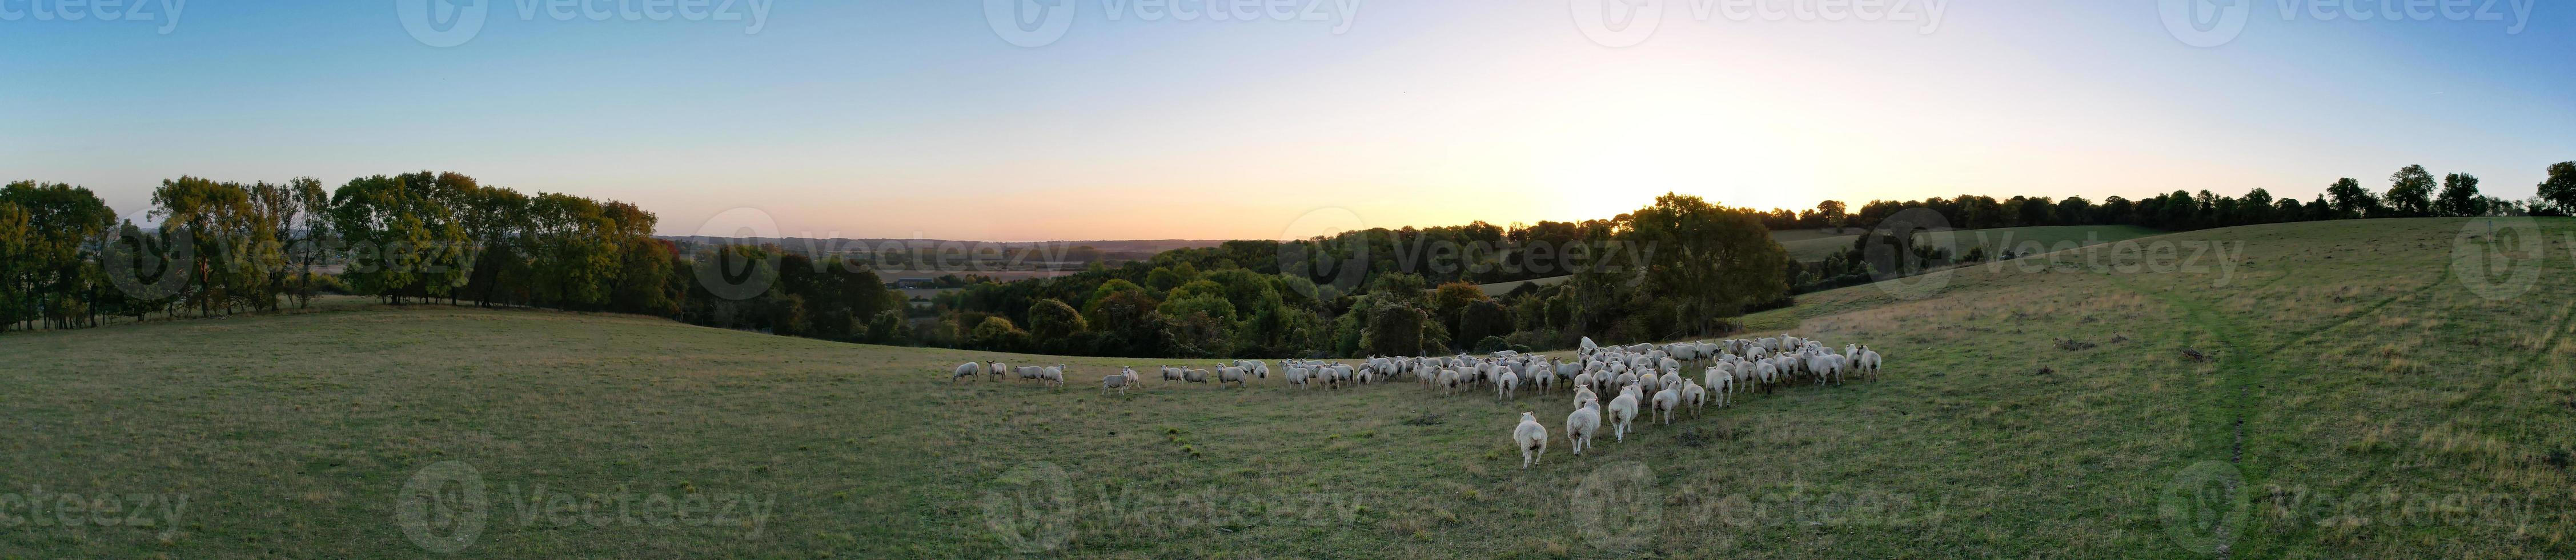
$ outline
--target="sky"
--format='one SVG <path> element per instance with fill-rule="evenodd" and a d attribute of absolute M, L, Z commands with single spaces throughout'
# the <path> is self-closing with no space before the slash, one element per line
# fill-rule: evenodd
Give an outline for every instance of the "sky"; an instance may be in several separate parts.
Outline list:
<path fill-rule="evenodd" d="M 2379 189 L 2404 164 L 2478 175 L 2491 196 L 2528 198 L 2551 162 L 2576 160 L 2576 6 L 2519 0 L 2410 5 L 2408 0 L 2171 0 L 2108 2 L 1889 0 L 1861 13 L 1847 0 L 1010 0 L 963 1 L 633 0 L 0 0 L 0 176 L 91 187 L 121 213 L 141 214 L 159 181 L 186 175 L 245 182 L 312 176 L 334 186 L 359 176 L 429 170 L 462 172 L 493 186 L 631 201 L 661 215 L 660 234 L 733 233 L 770 226 L 781 236 L 1025 240 L 1294 238 L 1341 229 L 1604 218 L 1641 207 L 1668 190 L 1760 208 L 1971 194 L 2139 198 L 2180 189 L 2311 198 L 2342 176 Z M 2177 25 L 2165 15 L 2235 5 Z"/>

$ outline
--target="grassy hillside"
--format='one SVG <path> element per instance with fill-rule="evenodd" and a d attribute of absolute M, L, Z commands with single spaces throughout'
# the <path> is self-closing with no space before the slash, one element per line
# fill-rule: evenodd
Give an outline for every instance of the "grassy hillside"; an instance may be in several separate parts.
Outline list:
<path fill-rule="evenodd" d="M 2576 427 L 2576 349 L 2565 343 L 2576 290 L 2576 220 L 2546 221 L 2548 247 L 2528 286 L 2450 266 L 2490 237 L 2464 220 L 2379 220 L 2244 227 L 2164 236 L 1926 277 L 1800 296 L 1801 305 L 1748 318 L 1759 330 L 1867 343 L 1889 357 L 1885 380 L 1746 397 L 1735 407 L 1639 432 L 1578 459 L 1559 437 L 1539 467 L 1521 471 L 1507 432 L 1524 410 L 1560 431 L 1568 396 L 1439 396 L 1408 385 L 1292 392 L 1276 377 L 1239 390 L 1186 385 L 1102 397 L 1096 379 L 1126 359 L 1056 358 L 1078 372 L 1062 392 L 1016 382 L 947 382 L 947 369 L 984 353 L 848 345 L 693 327 L 647 318 L 430 306 L 141 325 L 1 337 L 0 493 L 173 494 L 190 499 L 175 525 L 0 527 L 0 556 L 436 557 L 405 531 L 406 504 L 485 504 L 482 529 L 464 540 L 444 521 L 473 508 L 410 508 L 428 542 L 481 557 L 988 557 L 1037 552 L 1089 557 L 1955 557 L 1962 556 L 2201 557 L 2223 542 L 2235 557 L 2566 557 L 2576 552 L 2568 454 Z M 747 496 L 767 509 L 755 524 L 745 507 L 721 523 L 671 513 L 694 496 Z M 484 499 L 403 500 L 406 483 L 480 479 Z M 544 510 L 623 494 L 642 496 L 636 521 Z"/>

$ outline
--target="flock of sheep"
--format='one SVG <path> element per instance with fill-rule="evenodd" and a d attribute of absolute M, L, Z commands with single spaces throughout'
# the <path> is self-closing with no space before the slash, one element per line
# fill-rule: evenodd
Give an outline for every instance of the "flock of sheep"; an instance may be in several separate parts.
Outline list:
<path fill-rule="evenodd" d="M 1560 361 L 1551 356 L 1504 351 L 1489 356 L 1409 357 L 1373 357 L 1360 364 L 1304 360 L 1282 360 L 1278 371 L 1294 389 L 1337 389 L 1407 379 L 1446 395 L 1489 390 L 1499 399 L 1510 400 L 1526 388 L 1545 394 L 1562 389 L 1572 392 L 1575 409 L 1564 421 L 1564 434 L 1577 456 L 1592 446 L 1592 438 L 1606 425 L 1621 442 L 1643 410 L 1652 409 L 1664 425 L 1685 410 L 1698 417 L 1708 405 L 1730 406 L 1738 393 L 1768 392 L 1793 384 L 1838 385 L 1853 377 L 1875 379 L 1883 362 L 1880 355 L 1861 344 L 1847 344 L 1837 353 L 1822 342 L 1784 334 L 1777 337 L 1603 347 L 1585 337 L 1574 361 Z M 1157 371 L 1164 382 L 1232 384 L 1241 389 L 1252 379 L 1268 379 L 1274 370 L 1267 361 L 1241 360 L 1204 369 L 1164 366 Z M 967 362 L 956 367 L 950 381 L 987 375 L 997 381 L 1008 375 L 1063 388 L 1066 366 L 1014 366 L 997 362 Z M 1533 412 L 1525 412 L 1511 433 L 1527 468 L 1538 462 L 1550 437 Z M 1102 376 L 1102 391 L 1141 387 L 1142 377 L 1133 367 L 1122 367 L 1120 372 Z M 1684 366 L 1702 367 L 1700 379 L 1683 377 Z M 1605 406 L 1597 395 L 1606 393 L 1615 395 Z"/>

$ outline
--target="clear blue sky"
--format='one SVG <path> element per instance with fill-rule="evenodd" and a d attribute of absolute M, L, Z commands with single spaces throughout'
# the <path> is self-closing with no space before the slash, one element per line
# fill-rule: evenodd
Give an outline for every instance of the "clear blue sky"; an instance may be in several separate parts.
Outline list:
<path fill-rule="evenodd" d="M 1007 43 L 978 1 L 710 1 L 742 21 L 624 21 L 644 0 L 591 2 L 609 21 L 520 13 L 521 0 L 489 0 L 486 24 L 460 45 L 436 48 L 405 29 L 399 0 L 305 1 L 193 0 L 170 22 L 42 20 L 30 11 L 62 0 L 0 1 L 0 177 L 76 183 L 97 190 L 122 213 L 145 210 L 152 185 L 183 174 L 246 182 L 452 169 L 500 186 L 634 201 L 661 214 L 663 233 L 691 234 L 718 212 L 749 207 L 773 216 L 789 235 L 979 239 L 1273 238 L 1327 228 L 1604 218 L 1670 189 L 1761 207 L 1961 194 L 2139 196 L 2178 189 L 2309 197 L 2340 176 L 2378 188 L 2402 164 L 2480 175 L 2490 195 L 2529 197 L 2548 163 L 2576 159 L 2576 6 L 2541 2 L 2514 33 L 2513 0 L 2496 4 L 2503 21 L 2318 21 L 2306 9 L 2284 20 L 2274 0 L 2254 0 L 2243 31 L 2216 47 L 2190 46 L 2159 17 L 2159 2 L 1944 1 L 1938 22 L 1693 19 L 1688 1 L 1673 0 L 1644 42 L 1615 48 L 1594 41 L 1572 14 L 1588 0 L 1286 2 L 1328 15 L 1324 21 L 1144 21 L 1129 1 L 1069 0 L 1076 14 L 1061 37 L 1032 48 Z"/>

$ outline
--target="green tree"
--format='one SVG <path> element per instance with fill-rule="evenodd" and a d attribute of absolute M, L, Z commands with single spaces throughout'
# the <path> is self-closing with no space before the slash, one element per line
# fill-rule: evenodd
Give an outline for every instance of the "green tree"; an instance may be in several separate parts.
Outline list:
<path fill-rule="evenodd" d="M 2337 219 L 2353 219 L 2375 214 L 2380 210 L 2382 202 L 2373 193 L 2363 187 L 2357 180 L 2350 178 L 2342 178 L 2329 187 L 2324 195 L 2330 198 Z"/>
<path fill-rule="evenodd" d="M 1083 316 L 1069 305 L 1060 300 L 1050 298 L 1038 300 L 1028 311 L 1029 332 L 1038 344 L 1049 347 L 1058 347 L 1078 333 L 1089 330 L 1089 326 Z"/>
<path fill-rule="evenodd" d="M 308 307 L 317 293 L 314 267 L 330 256 L 329 247 L 335 242 L 331 225 L 331 195 L 317 178 L 301 177 L 289 181 L 286 186 L 291 203 L 298 209 L 293 238 L 289 248 L 294 265 L 300 270 L 290 293 L 299 309 Z"/>
<path fill-rule="evenodd" d="M 2253 189 L 2240 199 L 2233 213 L 2234 223 L 2238 225 L 2268 223 L 2277 220 L 2273 215 L 2275 199 L 2266 189 L 2258 187 Z"/>
<path fill-rule="evenodd" d="M 1848 221 L 1847 206 L 1843 201 L 1827 200 L 1821 202 L 1814 208 L 1818 218 L 1824 221 L 1826 225 L 1838 231 L 1845 226 Z"/>
<path fill-rule="evenodd" d="M 2391 186 L 2384 198 L 2386 206 L 2398 217 L 2423 217 L 2433 215 L 2432 201 L 2436 179 L 2420 165 L 2409 165 L 2391 175 Z"/>
<path fill-rule="evenodd" d="M 1369 314 L 1369 326 L 1363 338 L 1362 344 L 1370 355 L 1385 356 L 1418 355 L 1426 351 L 1423 335 L 1427 321 L 1423 313 L 1417 309 L 1399 302 L 1377 302 L 1376 306 Z"/>
<path fill-rule="evenodd" d="M 1722 318 L 1737 315 L 1750 306 L 1783 298 L 1788 290 L 1786 275 L 1787 253 L 1769 234 L 1753 211 L 1716 206 L 1694 195 L 1665 194 L 1655 204 L 1632 213 L 1623 237 L 1652 251 L 1642 281 L 1652 295 L 1672 303 L 1687 327 L 1695 333 L 1711 332 Z"/>
<path fill-rule="evenodd" d="M 255 248 L 274 242 L 274 233 L 258 211 L 249 189 L 235 183 L 222 183 L 195 177 L 166 180 L 153 194 L 154 214 L 162 218 L 161 228 L 191 240 L 195 253 L 194 272 L 185 291 L 187 302 L 203 316 L 213 316 L 219 306 L 229 311 L 234 303 L 250 303 L 256 308 L 268 308 L 254 298 L 268 295 L 268 275 Z"/>
<path fill-rule="evenodd" d="M 1490 299 L 1479 299 L 1465 306 L 1460 314 L 1459 326 L 1452 331 L 1455 335 L 1454 340 L 1480 342 L 1489 337 L 1497 337 L 1508 334 L 1513 330 L 1509 311 L 1502 305 Z M 1476 350 L 1491 351 L 1480 347 Z"/>
<path fill-rule="evenodd" d="M 2478 190 L 2478 177 L 2464 173 L 2453 173 L 2445 176 L 2442 190 L 2436 203 L 2436 210 L 2443 216 L 2478 216 L 2487 214 L 2486 205 Z"/>
<path fill-rule="evenodd" d="M 2547 168 L 2547 179 L 2538 185 L 2537 197 L 2555 206 L 2558 213 L 2576 214 L 2576 161 L 2570 161 L 2553 164 Z"/>
<path fill-rule="evenodd" d="M 446 295 L 467 272 L 455 264 L 466 243 L 464 229 L 451 218 L 448 208 L 432 201 L 428 193 L 438 182 L 437 176 L 424 172 L 397 176 L 376 176 L 354 179 L 334 193 L 332 204 L 332 229 L 347 245 L 348 265 L 340 278 L 354 290 L 400 304 L 407 297 L 428 298 Z"/>
<path fill-rule="evenodd" d="M 1465 309 L 1475 302 L 1491 300 L 1476 285 L 1463 282 L 1443 283 L 1434 289 L 1429 302 L 1432 315 L 1443 325 L 1453 331 L 1457 331 L 1459 322 Z"/>

